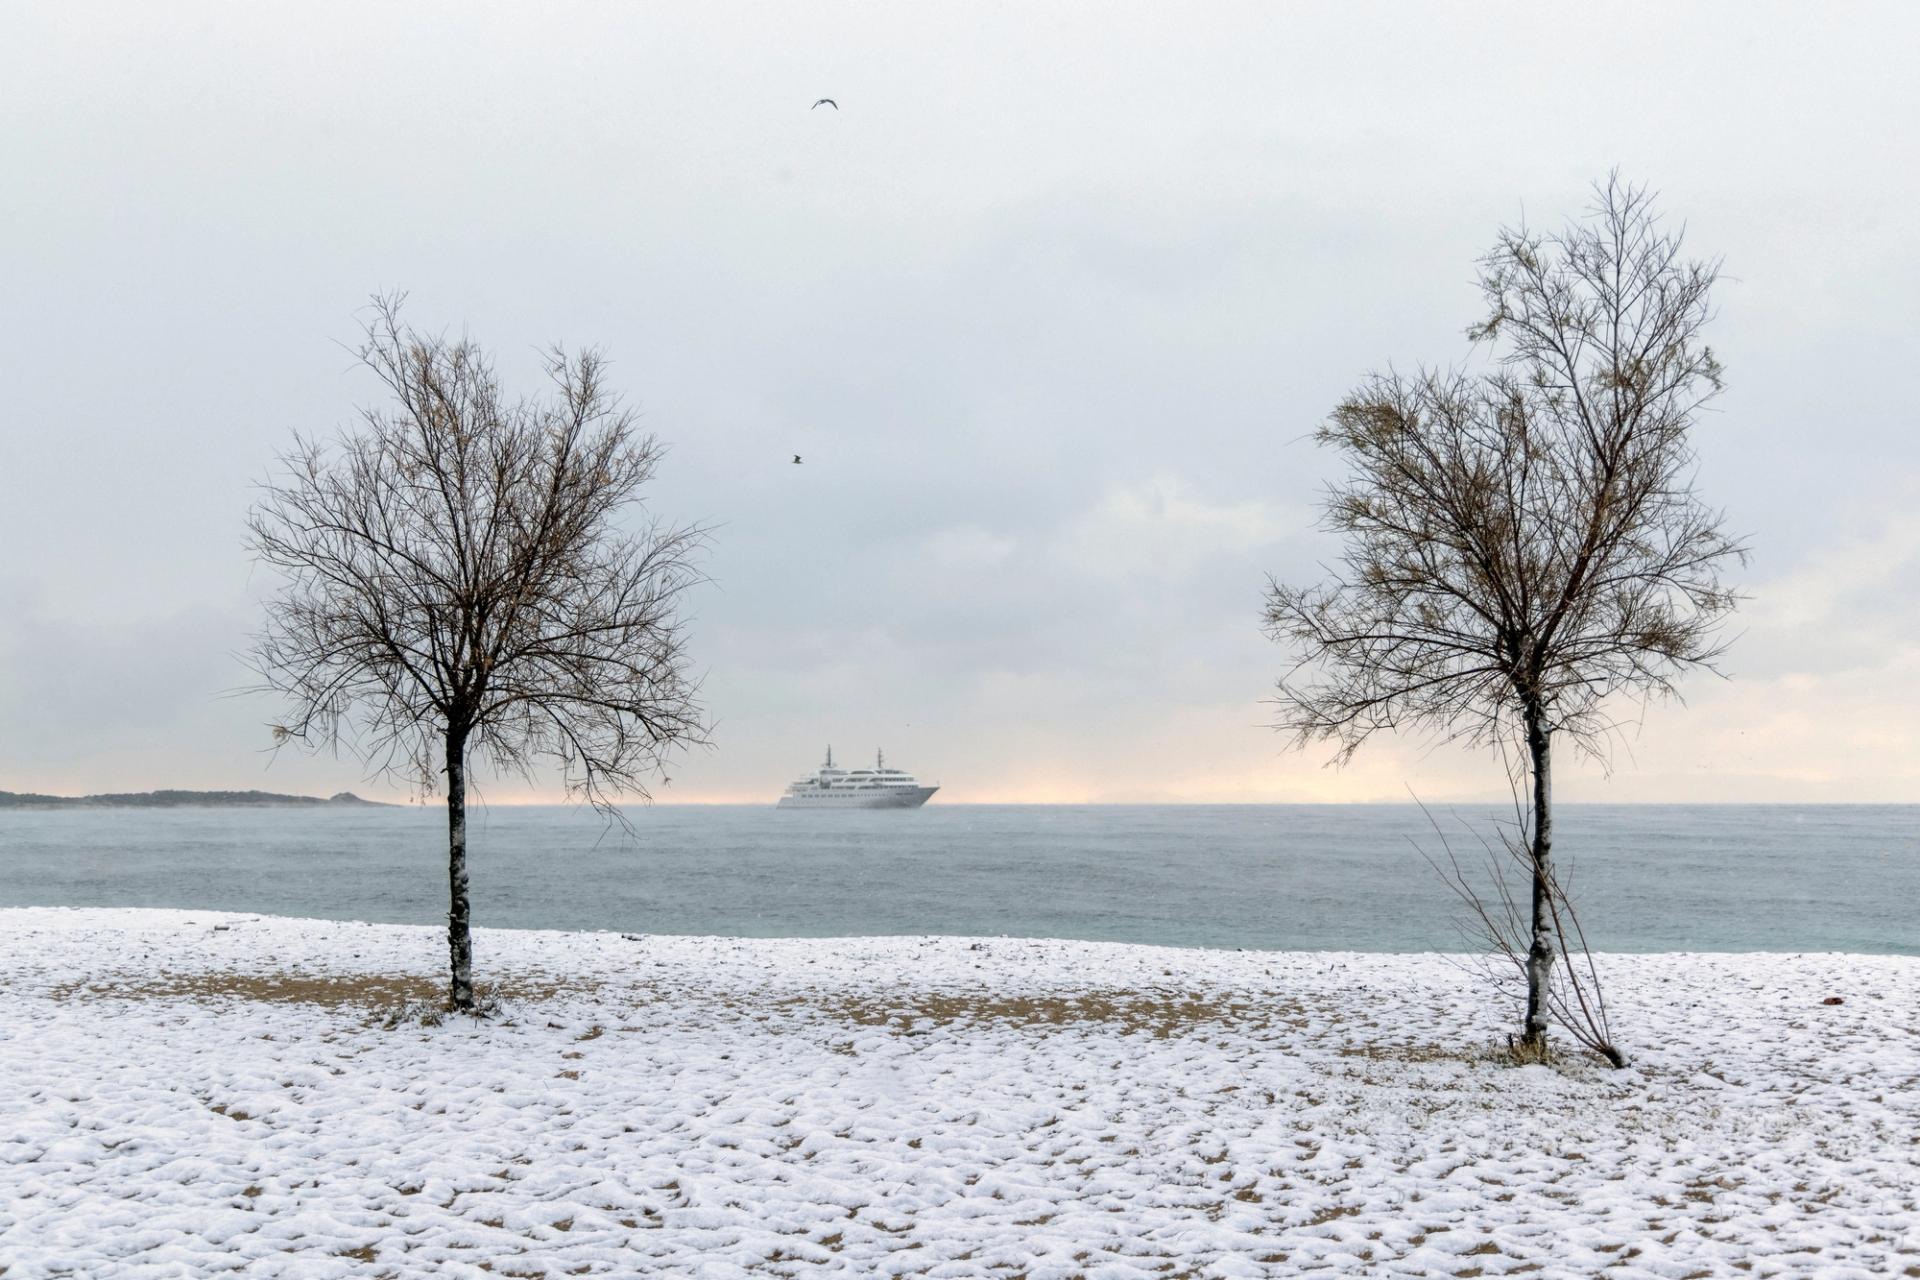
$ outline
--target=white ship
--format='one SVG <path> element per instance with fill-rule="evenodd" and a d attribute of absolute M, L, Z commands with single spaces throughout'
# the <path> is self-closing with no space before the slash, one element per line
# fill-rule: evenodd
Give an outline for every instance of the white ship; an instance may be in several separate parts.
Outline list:
<path fill-rule="evenodd" d="M 913 775 L 901 770 L 886 768 L 883 752 L 877 752 L 875 768 L 849 770 L 835 767 L 829 745 L 824 765 L 815 773 L 790 784 L 778 802 L 778 807 L 847 808 L 911 808 L 921 806 L 938 790 L 938 786 L 922 786 Z"/>

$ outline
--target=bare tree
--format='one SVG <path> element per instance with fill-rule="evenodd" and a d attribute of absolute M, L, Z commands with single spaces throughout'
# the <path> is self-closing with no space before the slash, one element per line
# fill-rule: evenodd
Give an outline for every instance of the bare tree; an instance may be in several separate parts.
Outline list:
<path fill-rule="evenodd" d="M 1422 804 L 1446 860 L 1415 843 L 1415 847 L 1467 910 L 1460 926 L 1465 939 L 1478 948 L 1484 966 L 1478 971 L 1492 989 L 1504 996 L 1517 984 L 1524 998 L 1530 985 L 1531 922 L 1522 902 L 1539 870 L 1533 857 L 1528 804 L 1520 789 L 1515 788 L 1515 821 L 1497 826 L 1493 838 L 1461 822 L 1483 851 L 1482 876 L 1477 878 L 1463 867 L 1438 819 Z M 1629 1061 L 1614 1039 L 1598 969 L 1567 886 L 1551 863 L 1546 869 L 1546 902 L 1558 951 L 1558 979 L 1547 991 L 1547 1013 L 1580 1044 L 1620 1068 Z M 1535 1042 L 1527 1057 L 1538 1057 L 1543 1047 Z"/>
<path fill-rule="evenodd" d="M 1296 647 L 1300 661 L 1279 686 L 1280 726 L 1300 744 L 1331 740 L 1344 761 L 1374 732 L 1407 726 L 1483 745 L 1516 740 L 1532 808 L 1526 846 L 1532 874 L 1523 1046 L 1545 1051 L 1555 949 L 1551 755 L 1557 737 L 1604 760 L 1617 694 L 1652 700 L 1673 695 L 1679 673 L 1713 666 L 1722 649 L 1718 625 L 1738 602 L 1720 575 L 1745 552 L 1696 494 L 1690 430 L 1701 408 L 1721 389 L 1721 367 L 1702 339 L 1719 264 L 1683 259 L 1681 232 L 1662 228 L 1648 194 L 1614 176 L 1598 185 L 1590 217 L 1552 236 L 1505 228 L 1479 270 L 1488 316 L 1468 333 L 1496 353 L 1489 369 L 1373 374 L 1337 407 L 1316 438 L 1343 455 L 1349 471 L 1325 495 L 1324 526 L 1345 539 L 1331 582 L 1304 589 L 1270 583 L 1265 618 L 1270 636 Z"/>
<path fill-rule="evenodd" d="M 646 783 L 675 747 L 704 741 L 704 727 L 684 647 L 683 596 L 699 578 L 693 560 L 705 537 L 700 529 L 625 521 L 663 453 L 605 383 L 606 361 L 595 351 L 548 353 L 551 392 L 542 399 L 507 399 L 479 347 L 402 327 L 398 295 L 376 298 L 358 355 L 393 395 L 390 407 L 362 410 L 359 428 L 330 444 L 298 437 L 249 516 L 250 548 L 285 576 L 249 656 L 268 688 L 292 705 L 274 738 L 316 748 L 349 744 L 373 767 L 431 794 L 444 770 L 449 819 L 450 1004 L 473 1008 L 465 810 L 470 759 L 525 777 L 541 759 L 553 765 L 569 790 L 612 815 L 617 795 L 648 796 Z"/>

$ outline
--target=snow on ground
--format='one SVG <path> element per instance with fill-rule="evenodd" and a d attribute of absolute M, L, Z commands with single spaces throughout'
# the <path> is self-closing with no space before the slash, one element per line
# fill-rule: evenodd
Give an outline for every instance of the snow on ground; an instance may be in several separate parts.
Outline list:
<path fill-rule="evenodd" d="M 1656 1277 L 1920 1275 L 1920 959 L 1837 955 L 1608 957 L 1605 964 L 1634 1068 L 1504 1066 L 1493 1051 L 1506 1027 L 1469 975 L 1443 957 L 1197 951 L 1089 943 L 946 939 L 749 940 L 480 931 L 477 964 L 507 997 L 492 1020 L 392 1021 L 386 1014 L 438 984 L 444 941 L 436 930 L 180 911 L 0 910 L 0 1265 L 7 1280 L 47 1276 L 930 1276 L 1123 1277 L 1299 1275 Z"/>

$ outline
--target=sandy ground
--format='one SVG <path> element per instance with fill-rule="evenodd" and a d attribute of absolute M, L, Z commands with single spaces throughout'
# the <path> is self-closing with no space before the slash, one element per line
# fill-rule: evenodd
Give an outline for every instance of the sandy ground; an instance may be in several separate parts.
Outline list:
<path fill-rule="evenodd" d="M 1619 1073 L 1568 1053 L 1554 1068 L 1509 1066 L 1498 1052 L 1509 1013 L 1446 957 L 1214 952 L 1082 943 L 947 939 L 743 940 L 481 931 L 477 962 L 502 999 L 495 1017 L 426 1023 L 406 1010 L 436 993 L 444 940 L 434 930 L 175 911 L 0 910 L 0 1275 L 41 1276 L 1088 1276 L 1920 1276 L 1920 959 L 1834 955 L 1605 957 L 1618 1029 L 1636 1064 Z"/>

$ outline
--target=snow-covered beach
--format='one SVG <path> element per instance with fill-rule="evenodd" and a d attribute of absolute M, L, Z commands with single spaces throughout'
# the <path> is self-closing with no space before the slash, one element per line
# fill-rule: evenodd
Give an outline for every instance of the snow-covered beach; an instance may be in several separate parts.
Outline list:
<path fill-rule="evenodd" d="M 1508 1023 L 1471 976 L 1445 957 L 1207 951 L 1000 939 L 744 940 L 480 930 L 476 963 L 505 999 L 491 1020 L 390 1018 L 439 985 L 445 938 L 433 929 L 164 910 L 0 910 L 0 1274 L 106 1276 L 867 1275 L 1113 1277 L 1326 1274 L 1440 1276 L 1920 1276 L 1920 958 L 1847 955 L 1606 956 L 1617 1028 L 1636 1063 L 1617 1073 L 1568 1051 L 1558 1068 L 1505 1066 L 1495 1051 Z"/>

